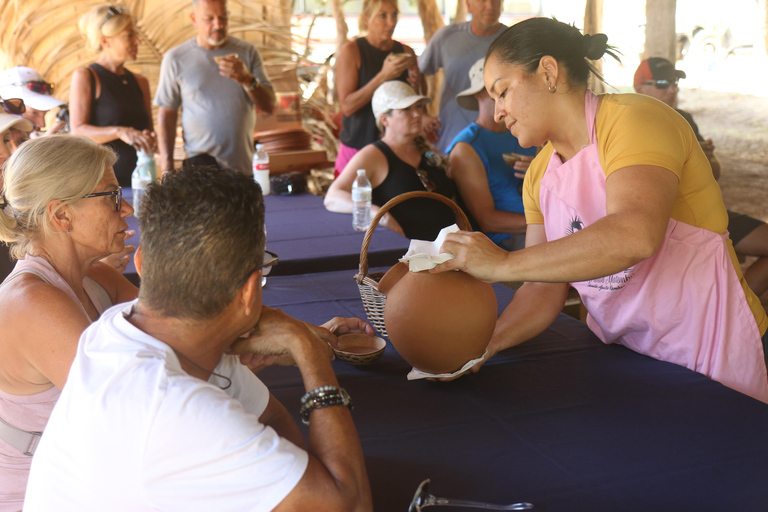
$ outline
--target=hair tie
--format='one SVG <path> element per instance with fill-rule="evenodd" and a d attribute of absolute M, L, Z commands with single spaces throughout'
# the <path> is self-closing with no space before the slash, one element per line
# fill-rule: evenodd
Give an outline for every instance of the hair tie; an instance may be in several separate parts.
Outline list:
<path fill-rule="evenodd" d="M 582 50 L 585 57 L 591 60 L 598 60 L 603 57 L 607 49 L 607 44 L 608 38 L 605 34 L 599 33 L 594 35 L 586 34 L 583 35 L 582 44 Z"/>

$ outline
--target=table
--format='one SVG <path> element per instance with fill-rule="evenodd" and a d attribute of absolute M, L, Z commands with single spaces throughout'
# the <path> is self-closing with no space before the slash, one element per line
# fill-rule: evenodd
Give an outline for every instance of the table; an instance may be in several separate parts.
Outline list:
<path fill-rule="evenodd" d="M 382 358 L 368 367 L 353 367 L 336 360 L 333 364 L 341 385 L 347 389 L 355 404 L 353 415 L 363 447 L 376 511 L 405 512 L 419 482 L 431 477 L 431 491 L 437 496 L 504 503 L 530 500 L 538 511 L 617 512 L 755 511 L 768 509 L 768 406 L 680 366 L 651 359 L 616 345 L 603 345 L 581 322 L 561 314 L 552 326 L 533 340 L 498 354 L 478 373 L 447 383 L 405 380 L 409 367 L 389 344 Z M 268 278 L 263 302 L 309 322 L 321 323 L 334 316 L 365 316 L 352 272 L 346 271 Z M 258 374 L 298 421 L 299 398 L 305 392 L 296 368 L 269 368 Z M 500 285 L 494 285 L 502 308 L 514 292 Z M 444 507 L 436 510 L 469 510 Z"/>
<path fill-rule="evenodd" d="M 353 230 L 351 215 L 328 212 L 324 207 L 322 197 L 308 193 L 284 196 L 272 194 L 265 196 L 267 248 L 280 256 L 279 264 L 271 270 L 273 275 L 288 275 L 358 268 L 364 233 Z M 368 255 L 370 266 L 391 266 L 407 251 L 410 240 L 382 227 L 377 227 L 372 237 Z M 132 216 L 127 219 L 129 226 L 138 232 L 126 242 L 138 246 L 140 239 L 137 218 Z M 135 282 L 139 281 L 132 257 L 124 273 Z M 132 190 L 124 187 L 123 195 L 126 200 L 132 202 Z"/>

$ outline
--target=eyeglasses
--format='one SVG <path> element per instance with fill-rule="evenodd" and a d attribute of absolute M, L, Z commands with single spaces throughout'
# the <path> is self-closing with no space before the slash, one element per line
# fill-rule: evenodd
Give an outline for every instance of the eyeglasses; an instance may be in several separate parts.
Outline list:
<path fill-rule="evenodd" d="M 1 99 L 0 104 L 5 112 L 9 114 L 16 115 L 20 115 L 26 112 L 26 107 L 24 103 L 23 99 L 17 98 L 10 99 Z"/>
<path fill-rule="evenodd" d="M 647 81 L 642 84 L 646 85 L 654 85 L 658 89 L 663 90 L 668 88 L 672 85 L 678 88 L 679 79 L 677 78 L 673 80 L 664 79 L 662 80 L 657 80 Z"/>
<path fill-rule="evenodd" d="M 109 196 L 114 196 L 116 213 L 121 210 L 122 200 L 122 188 L 119 188 L 113 191 L 94 193 L 83 196 L 83 198 L 89 198 Z"/>
<path fill-rule="evenodd" d="M 258 270 L 261 270 L 262 276 L 267 276 L 271 272 L 271 268 L 277 264 L 279 259 L 277 254 L 270 251 L 265 250 L 262 262 L 251 269 L 242 280 L 237 283 L 236 288 L 242 287 L 251 275 Z"/>
<path fill-rule="evenodd" d="M 432 192 L 436 190 L 436 185 L 429 179 L 427 171 L 420 169 L 416 169 L 416 173 L 419 179 L 426 190 Z"/>
<path fill-rule="evenodd" d="M 104 26 L 112 17 L 127 13 L 127 9 L 123 6 L 110 6 L 107 12 L 105 17 L 100 26 L 100 31 Z"/>

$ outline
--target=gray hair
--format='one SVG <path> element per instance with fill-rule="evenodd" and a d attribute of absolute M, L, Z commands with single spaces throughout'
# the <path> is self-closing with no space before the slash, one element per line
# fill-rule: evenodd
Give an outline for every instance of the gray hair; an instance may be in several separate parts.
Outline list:
<path fill-rule="evenodd" d="M 17 260 L 28 254 L 37 254 L 39 249 L 36 245 L 53 230 L 46 209 L 49 203 L 54 200 L 63 201 L 53 213 L 63 206 L 76 204 L 93 191 L 101 180 L 107 167 L 112 166 L 118 160 L 114 151 L 83 136 L 65 135 L 53 135 L 24 142 L 5 164 L 2 173 L 2 202 L 4 207 L 0 212 L 0 240 L 9 245 L 10 253 Z"/>

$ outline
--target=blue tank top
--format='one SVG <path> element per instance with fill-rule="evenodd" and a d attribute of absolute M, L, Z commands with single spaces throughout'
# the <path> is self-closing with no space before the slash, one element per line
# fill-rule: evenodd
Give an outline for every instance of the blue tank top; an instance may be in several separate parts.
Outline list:
<path fill-rule="evenodd" d="M 483 128 L 473 122 L 456 136 L 447 151 L 448 154 L 459 141 L 469 144 L 476 152 L 486 170 L 490 190 L 496 210 L 524 214 L 524 208 L 521 194 L 518 188 L 522 180 L 514 176 L 514 169 L 506 163 L 502 157 L 502 153 L 515 153 L 527 156 L 534 156 L 536 152 L 536 147 L 522 148 L 516 138 L 508 131 L 497 133 Z M 491 240 L 498 244 L 512 236 L 508 233 L 485 233 Z"/>

